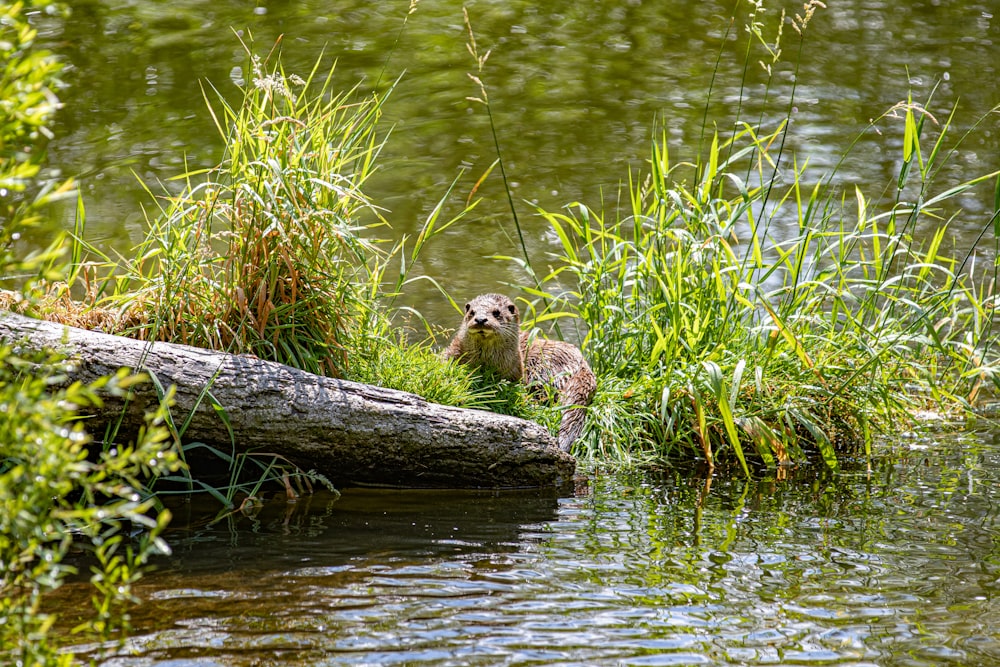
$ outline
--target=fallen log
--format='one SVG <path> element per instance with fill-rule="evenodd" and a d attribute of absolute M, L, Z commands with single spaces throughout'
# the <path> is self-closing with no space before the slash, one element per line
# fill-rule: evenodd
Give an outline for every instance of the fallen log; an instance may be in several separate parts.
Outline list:
<path fill-rule="evenodd" d="M 0 339 L 38 349 L 63 349 L 77 360 L 71 379 L 87 383 L 124 367 L 154 374 L 163 386 L 176 386 L 175 420 L 182 421 L 193 411 L 184 440 L 214 445 L 224 451 L 278 453 L 303 469 L 314 469 L 340 485 L 377 484 L 408 487 L 498 487 L 561 486 L 572 482 L 575 459 L 559 450 L 549 432 L 535 423 L 493 413 L 434 404 L 408 393 L 314 375 L 277 363 L 177 344 L 152 343 L 76 328 L 0 310 Z M 137 385 L 129 402 L 107 395 L 104 407 L 96 409 L 89 430 L 92 435 L 103 433 L 103 425 L 122 418 L 121 434 L 135 435 L 145 415 L 159 403 L 155 386 L 148 382 Z M 206 386 L 225 411 L 234 436 L 209 402 L 200 399 Z"/>

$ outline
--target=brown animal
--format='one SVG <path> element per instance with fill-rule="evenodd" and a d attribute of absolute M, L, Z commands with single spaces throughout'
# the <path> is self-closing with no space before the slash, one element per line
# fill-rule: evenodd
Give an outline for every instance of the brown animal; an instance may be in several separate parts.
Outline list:
<path fill-rule="evenodd" d="M 570 343 L 532 338 L 529 333 L 520 331 L 520 315 L 517 307 L 508 297 L 497 294 L 486 294 L 477 297 L 465 305 L 465 315 L 458 331 L 444 353 L 445 357 L 475 367 L 494 371 L 502 378 L 516 382 L 522 382 L 537 392 L 550 388 L 556 391 L 559 406 L 576 406 L 565 411 L 560 424 L 558 440 L 561 449 L 567 452 L 582 431 L 586 413 L 585 406 L 589 405 L 596 388 L 596 378 L 579 349 Z"/>

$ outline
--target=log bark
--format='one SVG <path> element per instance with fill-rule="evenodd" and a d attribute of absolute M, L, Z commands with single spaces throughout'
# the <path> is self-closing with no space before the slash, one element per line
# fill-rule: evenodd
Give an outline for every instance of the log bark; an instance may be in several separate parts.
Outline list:
<path fill-rule="evenodd" d="M 376 484 L 410 487 L 502 487 L 571 485 L 576 461 L 558 449 L 548 431 L 534 423 L 493 413 L 432 404 L 413 394 L 314 375 L 284 365 L 245 356 L 225 354 L 179 344 L 144 342 L 25 317 L 11 312 L 0 312 L 0 339 L 38 349 L 61 349 L 78 359 L 71 379 L 88 382 L 124 367 L 154 374 L 163 386 L 176 385 L 175 419 L 179 424 L 194 410 L 184 440 L 209 444 L 226 451 L 279 453 L 305 470 L 314 469 L 341 485 Z M 122 426 L 126 435 L 136 434 L 145 413 L 155 408 L 158 398 L 152 382 L 138 384 L 130 402 L 108 396 L 89 426 L 92 434 L 104 433 L 102 425 L 124 416 Z M 225 410 L 236 438 L 233 444 L 226 426 L 208 401 L 198 399 L 206 386 Z"/>

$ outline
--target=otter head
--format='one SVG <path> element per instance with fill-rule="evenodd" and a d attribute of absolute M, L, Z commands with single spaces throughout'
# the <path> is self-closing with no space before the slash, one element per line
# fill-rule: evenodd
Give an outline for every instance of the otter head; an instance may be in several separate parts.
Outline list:
<path fill-rule="evenodd" d="M 478 297 L 465 305 L 465 316 L 464 320 L 468 333 L 472 335 L 487 337 L 495 335 L 504 335 L 511 331 L 518 332 L 520 319 L 517 306 L 507 297 L 499 294 L 486 294 Z"/>

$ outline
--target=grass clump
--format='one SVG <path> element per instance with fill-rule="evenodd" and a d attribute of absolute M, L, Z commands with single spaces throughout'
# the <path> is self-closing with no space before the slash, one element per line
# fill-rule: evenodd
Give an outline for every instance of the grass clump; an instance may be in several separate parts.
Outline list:
<path fill-rule="evenodd" d="M 463 405 L 475 400 L 475 378 L 462 366 L 443 363 L 438 352 L 426 344 L 409 344 L 402 335 L 386 331 L 385 337 L 367 341 L 367 348 L 356 351 L 355 361 L 351 369 L 351 380 L 387 387 L 420 395 L 429 401 L 450 405 Z"/>
<path fill-rule="evenodd" d="M 143 339 L 166 340 L 275 360 L 315 373 L 344 377 L 348 364 L 348 340 L 356 334 L 370 307 L 366 291 L 373 269 L 385 259 L 366 234 L 370 227 L 384 222 L 362 190 L 382 144 L 376 130 L 382 102 L 376 97 L 332 92 L 332 70 L 324 77 L 318 76 L 319 62 L 306 79 L 285 73 L 279 62 L 251 58 L 252 81 L 244 87 L 241 103 L 232 107 L 220 93 L 210 110 L 227 147 L 219 166 L 185 175 L 181 193 L 170 197 L 150 220 L 146 238 L 112 276 L 101 279 L 97 295 L 105 306 L 110 304 L 133 314 L 128 333 Z"/>
<path fill-rule="evenodd" d="M 764 47 L 760 64 L 768 75 L 757 124 L 742 120 L 748 88 L 744 80 L 731 136 L 705 131 L 696 164 L 672 164 L 665 134 L 652 145 L 649 171 L 630 174 L 625 199 L 609 211 L 575 203 L 562 212 L 539 211 L 560 241 L 552 270 L 540 277 L 528 262 L 524 291 L 537 301 L 536 321 L 579 322 L 583 347 L 598 378 L 598 389 L 577 454 L 624 463 L 663 458 L 701 458 L 709 464 L 737 463 L 748 473 L 750 460 L 770 467 L 801 461 L 815 451 L 833 468 L 841 457 L 862 451 L 868 456 L 876 433 L 910 425 L 918 408 L 971 411 L 985 386 L 997 385 L 998 341 L 994 326 L 997 266 L 980 267 L 974 250 L 963 258 L 950 257 L 944 245 L 950 220 L 959 214 L 954 199 L 983 184 L 996 183 L 992 217 L 983 223 L 977 242 L 1000 225 L 1000 171 L 940 189 L 934 180 L 957 147 L 945 144 L 955 110 L 928 141 L 929 126 L 938 124 L 925 107 L 906 99 L 869 125 L 903 122 L 899 175 L 881 197 L 835 187 L 836 168 L 817 183 L 807 184 L 805 167 L 784 154 L 797 77 L 797 59 L 785 116 L 773 130 L 763 131 L 771 84 L 781 56 L 784 15 L 772 41 L 765 34 L 763 2 L 750 2 L 745 77 L 755 45 Z M 823 3 L 814 0 L 792 19 L 801 58 L 806 30 Z M 920 243 L 917 230 L 929 226 L 933 231 Z"/>
<path fill-rule="evenodd" d="M 930 405 L 970 409 L 984 382 L 995 382 L 998 358 L 992 313 L 996 305 L 995 275 L 978 273 L 971 255 L 961 262 L 942 253 L 947 225 L 941 225 L 924 245 L 913 240 L 917 222 L 939 220 L 949 199 L 998 176 L 997 171 L 936 193 L 933 188 L 934 160 L 919 157 L 923 122 L 915 105 L 906 106 L 907 142 L 897 191 L 918 191 L 912 202 L 899 197 L 882 212 L 858 189 L 847 198 L 826 182 L 807 189 L 801 168 L 793 167 L 779 177 L 774 153 L 784 128 L 762 137 L 746 124 L 727 141 L 714 140 L 691 185 L 669 161 L 666 140 L 654 144 L 649 174 L 631 178 L 626 205 L 608 213 L 577 204 L 562 213 L 542 212 L 562 244 L 556 268 L 542 280 L 551 315 L 578 318 L 587 329 L 584 347 L 601 382 L 581 454 L 627 460 L 639 457 L 703 457 L 707 462 L 736 461 L 747 471 L 749 457 L 770 466 L 802 460 L 804 449 L 816 451 L 834 468 L 840 455 L 870 450 L 875 433 L 911 423 L 914 410 Z M 929 155 L 943 154 L 943 127 Z"/>

